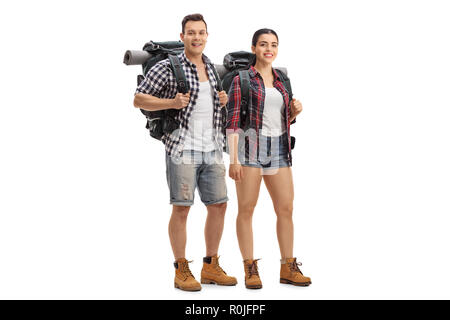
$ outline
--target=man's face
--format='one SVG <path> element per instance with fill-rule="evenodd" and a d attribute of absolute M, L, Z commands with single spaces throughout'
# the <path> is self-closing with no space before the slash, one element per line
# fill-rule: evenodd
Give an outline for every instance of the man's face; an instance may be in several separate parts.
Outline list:
<path fill-rule="evenodd" d="M 188 21 L 185 25 L 185 29 L 184 34 L 181 32 L 180 37 L 184 44 L 186 52 L 192 55 L 198 55 L 202 54 L 206 44 L 208 35 L 204 21 Z"/>

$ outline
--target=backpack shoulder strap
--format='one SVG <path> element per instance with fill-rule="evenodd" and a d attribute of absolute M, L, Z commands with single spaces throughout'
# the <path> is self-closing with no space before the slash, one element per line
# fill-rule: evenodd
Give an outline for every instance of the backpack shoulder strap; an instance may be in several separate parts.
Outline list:
<path fill-rule="evenodd" d="M 216 89 L 218 92 L 223 91 L 223 88 L 220 77 L 214 65 L 212 64 L 213 63 L 209 64 L 214 74 L 215 79 L 217 84 L 216 87 Z"/>
<path fill-rule="evenodd" d="M 291 101 L 293 96 L 290 80 L 285 73 L 278 69 L 275 69 L 280 78 L 280 79 L 288 93 L 289 97 L 289 102 Z"/>
<path fill-rule="evenodd" d="M 239 73 L 240 82 L 241 94 L 241 104 L 240 113 L 241 123 L 240 128 L 245 127 L 247 123 L 247 115 L 248 107 L 250 96 L 250 78 L 248 70 L 240 70 Z"/>
<path fill-rule="evenodd" d="M 184 94 L 188 93 L 190 88 L 189 89 L 189 85 L 187 82 L 185 74 L 180 61 L 177 55 L 169 54 L 171 55 L 168 55 L 169 60 L 176 79 L 177 87 L 177 91 Z"/>

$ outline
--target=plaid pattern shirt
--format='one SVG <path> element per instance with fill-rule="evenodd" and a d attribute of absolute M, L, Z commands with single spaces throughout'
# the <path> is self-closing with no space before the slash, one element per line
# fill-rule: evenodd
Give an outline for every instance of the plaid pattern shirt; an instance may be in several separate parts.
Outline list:
<path fill-rule="evenodd" d="M 249 153 L 254 157 L 259 153 L 259 135 L 262 128 L 265 97 L 265 89 L 264 82 L 261 76 L 252 65 L 249 70 L 250 82 L 250 91 L 247 115 L 249 119 L 249 129 L 254 129 L 256 133 L 256 139 L 250 139 Z M 241 97 L 240 78 L 238 74 L 233 80 L 228 95 L 227 117 L 226 130 L 227 134 L 240 131 L 240 119 Z M 289 122 L 290 114 L 289 99 L 289 95 L 280 78 L 276 71 L 273 69 L 274 79 L 274 87 L 282 94 L 284 105 L 286 131 L 288 140 L 288 156 L 290 163 L 292 163 L 290 129 L 290 124 L 295 122 L 295 118 L 292 122 Z"/>
<path fill-rule="evenodd" d="M 187 107 L 180 110 L 177 119 L 180 123 L 179 130 L 175 130 L 172 134 L 165 134 L 161 139 L 169 156 L 181 156 L 183 149 L 186 136 L 189 130 L 189 122 L 199 94 L 199 79 L 196 65 L 189 61 L 184 52 L 178 55 L 188 83 L 190 87 L 190 101 Z M 171 68 L 169 59 L 165 59 L 154 65 L 147 73 L 144 79 L 137 88 L 135 94 L 140 93 L 147 94 L 164 99 L 174 99 L 177 93 L 177 86 L 175 76 Z M 215 78 L 213 68 L 215 67 L 207 57 L 203 54 L 203 61 L 206 67 L 210 85 L 214 88 L 213 106 L 214 110 L 212 119 L 214 132 L 214 139 L 216 146 L 216 150 L 223 150 L 224 136 L 222 132 L 222 116 L 218 93 L 216 88 L 218 80 Z"/>

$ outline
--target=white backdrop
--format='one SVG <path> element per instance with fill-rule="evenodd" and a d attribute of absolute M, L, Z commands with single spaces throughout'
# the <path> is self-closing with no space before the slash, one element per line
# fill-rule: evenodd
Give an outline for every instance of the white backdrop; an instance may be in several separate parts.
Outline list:
<path fill-rule="evenodd" d="M 19 1 L 0 3 L 2 46 L 0 62 L 0 299 L 340 299 L 449 298 L 450 282 L 448 244 L 450 173 L 449 127 L 450 105 L 450 81 L 449 6 L 447 1 L 228 1 L 223 2 L 199 1 Z M 314 281 L 310 288 L 298 288 L 279 284 L 279 254 L 275 230 L 275 216 L 268 193 L 263 185 L 254 220 L 255 257 L 261 258 L 260 271 L 265 288 L 254 292 L 244 289 L 243 268 L 235 232 L 236 198 L 233 181 L 228 178 L 229 203 L 220 254 L 223 268 L 239 279 L 238 287 L 205 286 L 199 293 L 186 293 L 173 288 L 173 259 L 167 232 L 170 211 L 162 145 L 147 135 L 144 118 L 132 104 L 138 67 L 125 66 L 121 60 L 126 49 L 140 49 L 146 41 L 178 40 L 183 16 L 200 11 L 208 22 L 209 38 L 205 53 L 217 64 L 227 52 L 249 49 L 253 31 L 263 27 L 273 28 L 280 36 L 279 56 L 275 65 L 288 67 L 296 99 L 302 100 L 304 110 L 292 130 L 297 139 L 293 170 L 295 178 L 295 254 L 303 264 L 302 270 Z M 188 222 L 187 258 L 195 260 L 191 267 L 198 279 L 204 254 L 203 227 L 206 214 L 197 194 Z"/>

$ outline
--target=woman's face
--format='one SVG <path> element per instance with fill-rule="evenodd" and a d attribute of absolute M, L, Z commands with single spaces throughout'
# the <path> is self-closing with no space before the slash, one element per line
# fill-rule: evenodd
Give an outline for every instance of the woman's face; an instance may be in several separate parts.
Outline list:
<path fill-rule="evenodd" d="M 257 62 L 261 62 L 265 64 L 271 64 L 275 59 L 277 55 L 278 51 L 278 42 L 277 37 L 273 34 L 263 34 L 259 36 L 256 46 L 252 46 L 252 51 L 256 56 Z"/>

